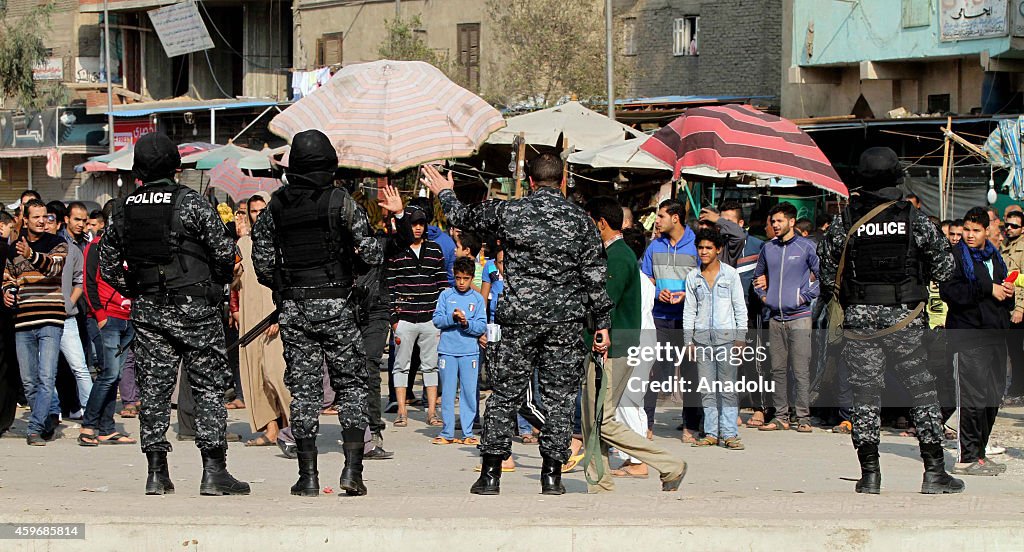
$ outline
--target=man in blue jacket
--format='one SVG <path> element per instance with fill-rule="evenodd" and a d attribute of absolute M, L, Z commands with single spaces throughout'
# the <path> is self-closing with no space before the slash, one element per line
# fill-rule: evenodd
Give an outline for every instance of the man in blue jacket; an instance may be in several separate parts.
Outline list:
<path fill-rule="evenodd" d="M 754 287 L 761 299 L 771 312 L 769 331 L 775 416 L 759 430 L 770 431 L 790 428 L 789 422 L 788 373 L 791 368 L 795 383 L 795 403 L 797 431 L 811 433 L 809 402 L 812 319 L 811 303 L 818 295 L 819 261 L 813 242 L 795 233 L 797 210 L 791 203 L 780 202 L 769 211 L 769 220 L 776 237 L 764 245 L 754 272 Z"/>
<path fill-rule="evenodd" d="M 677 200 L 669 199 L 659 205 L 655 226 L 660 235 L 650 243 L 641 261 L 641 270 L 656 286 L 656 295 L 653 311 L 658 343 L 671 343 L 679 348 L 684 345 L 681 334 L 684 302 L 686 293 L 685 284 L 688 273 L 698 267 L 698 263 L 694 232 L 685 225 L 685 206 Z M 703 412 L 700 406 L 700 394 L 686 393 L 683 402 L 691 406 L 684 406 L 684 441 L 693 442 L 701 428 Z M 674 377 L 675 363 L 670 361 L 654 363 L 651 379 L 661 381 Z M 645 410 L 647 414 L 649 432 L 653 425 L 658 392 L 648 391 L 645 396 Z M 696 368 L 693 362 L 683 362 L 681 376 L 688 381 L 696 381 Z"/>

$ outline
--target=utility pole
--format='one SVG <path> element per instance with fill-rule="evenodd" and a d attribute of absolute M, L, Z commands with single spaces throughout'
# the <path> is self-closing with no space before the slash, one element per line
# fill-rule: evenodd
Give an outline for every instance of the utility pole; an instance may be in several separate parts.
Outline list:
<path fill-rule="evenodd" d="M 109 21 L 108 0 L 104 0 L 103 5 L 104 29 L 104 45 L 105 67 L 105 74 L 107 94 L 107 112 L 109 152 L 113 153 L 115 148 L 114 139 L 114 120 L 113 111 L 111 66 L 110 51 L 110 32 Z"/>
<path fill-rule="evenodd" d="M 401 6 L 401 0 L 395 0 L 395 7 L 396 19 L 400 19 L 401 13 L 400 14 Z"/>
<path fill-rule="evenodd" d="M 606 73 L 607 87 L 608 117 L 615 120 L 614 73 L 613 46 L 613 28 L 612 5 L 612 0 L 605 0 L 605 7 L 606 47 Z"/>

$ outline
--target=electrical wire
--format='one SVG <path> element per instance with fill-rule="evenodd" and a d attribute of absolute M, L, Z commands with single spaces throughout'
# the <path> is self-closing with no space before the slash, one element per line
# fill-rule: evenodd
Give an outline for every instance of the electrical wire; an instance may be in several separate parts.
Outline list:
<path fill-rule="evenodd" d="M 218 89 L 225 98 L 235 98 L 226 92 L 221 86 L 217 78 L 211 62 L 209 54 L 209 50 L 203 50 L 208 66 L 210 70 L 211 77 L 215 84 Z"/>
<path fill-rule="evenodd" d="M 202 0 L 196 0 L 196 4 L 198 4 L 206 15 L 208 22 L 225 44 L 229 50 L 243 60 L 257 67 L 272 70 L 280 69 L 271 65 L 265 65 L 254 61 L 240 52 L 236 51 L 216 25 L 213 19 Z"/>

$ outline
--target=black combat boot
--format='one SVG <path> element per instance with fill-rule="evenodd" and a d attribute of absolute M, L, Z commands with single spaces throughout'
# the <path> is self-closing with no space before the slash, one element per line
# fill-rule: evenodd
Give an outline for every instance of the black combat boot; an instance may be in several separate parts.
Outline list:
<path fill-rule="evenodd" d="M 202 451 L 203 471 L 200 488 L 200 494 L 209 496 L 232 495 L 248 495 L 251 491 L 248 483 L 238 481 L 226 470 L 226 447 Z"/>
<path fill-rule="evenodd" d="M 146 495 L 152 495 L 174 494 L 175 488 L 169 476 L 167 461 L 167 452 L 163 451 L 145 452 L 147 458 L 148 466 L 148 477 L 146 483 Z"/>
<path fill-rule="evenodd" d="M 857 493 L 875 494 L 880 494 L 881 480 L 878 446 L 877 444 L 863 444 L 857 450 L 858 458 L 860 462 L 862 475 L 855 485 L 855 489 Z"/>
<path fill-rule="evenodd" d="M 290 490 L 292 495 L 310 497 L 314 497 L 318 496 L 320 487 L 319 484 L 317 466 L 317 450 L 315 437 L 296 439 L 296 445 L 299 469 L 299 478 Z"/>
<path fill-rule="evenodd" d="M 482 461 L 481 474 L 477 481 L 472 485 L 470 493 L 480 495 L 496 495 L 500 494 L 500 489 L 501 465 L 504 458 L 500 455 L 483 454 Z"/>
<path fill-rule="evenodd" d="M 930 444 L 920 443 L 920 453 L 925 465 L 921 494 L 943 494 L 960 493 L 965 489 L 964 481 L 952 477 L 945 471 L 944 462 L 944 454 L 941 444 Z"/>
<path fill-rule="evenodd" d="M 543 461 L 540 478 L 542 489 L 541 493 L 545 495 L 560 495 L 565 494 L 566 490 L 561 481 L 561 474 L 562 462 L 542 454 Z"/>
<path fill-rule="evenodd" d="M 364 429 L 343 429 L 343 451 L 345 458 L 345 463 L 341 475 L 339 484 L 341 488 L 345 490 L 348 496 L 362 496 L 367 494 L 367 489 L 362 478 L 364 450 L 364 443 L 363 439 Z"/>

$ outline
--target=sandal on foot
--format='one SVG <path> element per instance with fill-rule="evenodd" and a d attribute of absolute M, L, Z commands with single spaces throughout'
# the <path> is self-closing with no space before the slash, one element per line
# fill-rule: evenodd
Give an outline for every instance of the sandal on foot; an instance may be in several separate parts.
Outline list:
<path fill-rule="evenodd" d="M 899 437 L 917 437 L 917 432 L 916 427 L 910 426 L 904 431 L 900 432 Z"/>
<path fill-rule="evenodd" d="M 716 437 L 706 436 L 702 438 L 693 442 L 691 446 L 694 447 L 705 447 L 716 446 L 719 441 Z"/>
<path fill-rule="evenodd" d="M 760 428 L 765 424 L 763 412 L 758 411 L 754 412 L 744 425 L 747 427 L 753 427 Z"/>
<path fill-rule="evenodd" d="M 462 441 L 455 439 L 450 439 L 439 436 L 434 438 L 431 442 L 435 445 L 443 445 L 458 444 Z"/>
<path fill-rule="evenodd" d="M 474 435 L 470 437 L 466 437 L 461 440 L 461 444 L 475 446 L 480 444 L 480 439 Z"/>
<path fill-rule="evenodd" d="M 136 418 L 138 415 L 138 406 L 135 404 L 126 404 L 123 408 L 119 415 L 120 417 L 125 418 Z"/>
<path fill-rule="evenodd" d="M 508 473 L 517 471 L 515 465 L 510 466 L 506 467 L 505 463 L 503 461 L 501 471 L 504 473 Z M 478 463 L 474 468 L 474 472 L 481 472 L 482 466 Z"/>
<path fill-rule="evenodd" d="M 842 421 L 841 423 L 833 427 L 832 430 L 833 433 L 850 434 L 852 433 L 852 423 L 849 421 Z"/>
<path fill-rule="evenodd" d="M 276 446 L 276 440 L 272 440 L 267 437 L 266 434 L 262 434 L 257 437 L 249 440 L 245 442 L 244 446 L 249 447 Z"/>
<path fill-rule="evenodd" d="M 520 436 L 523 444 L 538 444 L 539 441 L 538 438 L 531 434 L 525 434 Z"/>
<path fill-rule="evenodd" d="M 136 444 L 137 441 L 124 434 L 116 432 L 105 437 L 97 437 L 98 443 L 105 445 L 125 445 Z"/>
<path fill-rule="evenodd" d="M 331 406 L 321 411 L 321 415 L 326 416 L 334 416 L 340 414 L 335 406 Z"/>
<path fill-rule="evenodd" d="M 797 426 L 796 431 L 800 433 L 809 433 L 813 432 L 813 426 L 808 422 L 802 422 Z"/>
<path fill-rule="evenodd" d="M 398 415 L 395 420 L 393 424 L 396 427 L 407 427 L 408 423 L 408 419 L 406 415 Z"/>
<path fill-rule="evenodd" d="M 441 418 L 435 415 L 433 415 L 428 417 L 427 424 L 430 426 L 439 427 L 443 426 L 443 422 Z"/>
<path fill-rule="evenodd" d="M 562 473 L 570 472 L 577 467 L 577 466 L 584 457 L 585 454 L 581 448 L 580 454 L 575 455 L 571 455 L 566 463 L 562 467 Z"/>
<path fill-rule="evenodd" d="M 622 468 L 609 471 L 613 477 L 645 479 L 649 478 L 649 472 L 640 473 L 629 471 L 629 467 L 633 466 L 633 464 L 625 464 Z"/>
<path fill-rule="evenodd" d="M 737 436 L 727 438 L 722 441 L 722 446 L 727 449 L 732 450 L 744 450 L 745 446 L 742 442 L 738 436 Z"/>
<path fill-rule="evenodd" d="M 790 426 L 789 424 L 776 417 L 774 418 L 766 424 L 758 428 L 759 431 L 770 431 L 789 430 Z"/>
<path fill-rule="evenodd" d="M 682 435 L 681 439 L 684 444 L 693 444 L 697 442 L 697 438 L 694 436 L 693 432 L 684 431 Z"/>
<path fill-rule="evenodd" d="M 90 434 L 80 433 L 77 439 L 79 445 L 86 447 L 92 447 L 99 446 L 99 442 L 95 434 Z"/>

